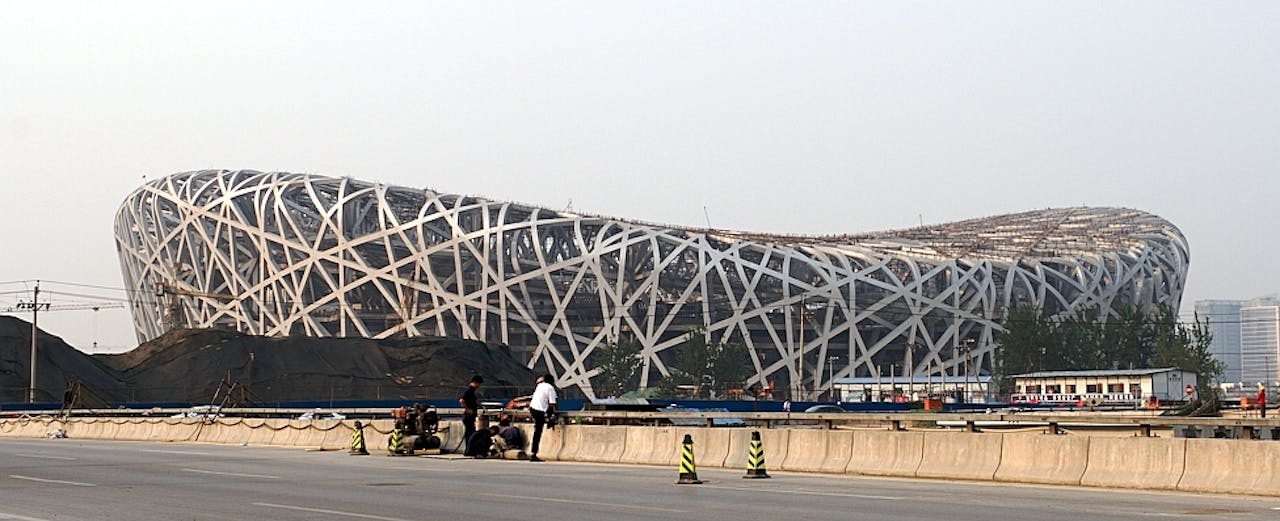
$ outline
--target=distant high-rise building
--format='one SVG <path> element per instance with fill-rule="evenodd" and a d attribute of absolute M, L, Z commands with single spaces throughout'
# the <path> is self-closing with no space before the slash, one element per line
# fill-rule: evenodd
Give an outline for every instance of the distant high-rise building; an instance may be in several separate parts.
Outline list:
<path fill-rule="evenodd" d="M 1240 310 L 1245 301 L 1239 300 L 1200 300 L 1195 302 L 1195 313 L 1198 320 L 1207 321 L 1212 337 L 1210 352 L 1218 360 L 1224 364 L 1223 382 L 1242 382 L 1241 363 L 1241 329 Z"/>
<path fill-rule="evenodd" d="M 1269 387 L 1275 384 L 1280 374 L 1280 303 L 1274 299 L 1259 299 L 1244 304 L 1240 309 L 1241 380 L 1247 385 L 1255 385 L 1263 382 Z"/>

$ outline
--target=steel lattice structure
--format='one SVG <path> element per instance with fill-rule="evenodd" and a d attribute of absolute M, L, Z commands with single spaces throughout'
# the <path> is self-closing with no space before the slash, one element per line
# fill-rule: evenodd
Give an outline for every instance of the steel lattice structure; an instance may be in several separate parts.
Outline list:
<path fill-rule="evenodd" d="M 446 335 L 504 343 L 528 357 L 530 367 L 549 370 L 561 386 L 577 386 L 590 395 L 593 351 L 621 337 L 639 346 L 643 358 L 642 381 L 650 384 L 669 374 L 670 351 L 693 331 L 704 331 L 710 341 L 747 344 L 755 371 L 749 384 L 801 387 L 810 396 L 829 388 L 832 378 L 908 371 L 919 376 L 989 371 L 1002 315 L 1013 306 L 1037 306 L 1051 314 L 1098 308 L 1104 316 L 1123 306 L 1179 305 L 1189 259 L 1186 239 L 1173 225 L 1154 215 L 1130 209 L 1080 207 L 1035 211 L 890 232 L 821 237 L 771 235 L 669 226 L 552 210 L 529 205 L 316 175 L 246 171 L 196 171 L 151 181 L 129 196 L 117 214 L 116 238 L 126 284 L 140 295 L 132 304 L 139 340 L 152 339 L 173 326 L 228 327 L 261 335 L 363 336 Z"/>

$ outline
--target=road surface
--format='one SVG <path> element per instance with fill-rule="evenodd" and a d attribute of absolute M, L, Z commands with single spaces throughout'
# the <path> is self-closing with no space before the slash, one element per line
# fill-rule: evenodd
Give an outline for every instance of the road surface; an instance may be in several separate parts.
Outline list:
<path fill-rule="evenodd" d="M 972 521 L 1189 519 L 1194 520 L 1280 520 L 1280 498 L 1274 499 L 1062 487 L 796 474 L 772 471 L 772 480 L 744 480 L 740 470 L 699 468 L 702 485 L 674 485 L 678 469 L 661 467 L 464 459 L 451 456 L 425 457 L 349 456 L 341 452 L 311 452 L 293 449 L 187 444 L 0 438 L 0 520 L 216 520 L 239 519 L 324 520 L 479 520 L 562 521 L 620 519 L 749 521 L 774 520 L 929 520 Z"/>

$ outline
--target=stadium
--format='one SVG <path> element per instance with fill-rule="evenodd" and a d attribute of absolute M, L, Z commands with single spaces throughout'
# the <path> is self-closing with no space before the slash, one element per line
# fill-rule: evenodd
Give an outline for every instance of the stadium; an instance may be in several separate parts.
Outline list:
<path fill-rule="evenodd" d="M 450 336 L 506 344 L 535 370 L 551 372 L 559 385 L 593 395 L 591 379 L 599 373 L 593 354 L 607 344 L 625 341 L 640 348 L 642 387 L 669 376 L 674 347 L 694 333 L 709 341 L 745 344 L 753 364 L 747 386 L 786 388 L 797 398 L 818 398 L 837 378 L 912 374 L 919 377 L 988 374 L 1003 315 L 1012 307 L 1035 306 L 1050 314 L 1099 309 L 1103 317 L 1122 307 L 1179 306 L 1189 261 L 1187 241 L 1176 227 L 1155 215 L 1131 209 L 1087 207 L 1047 209 L 901 230 L 822 237 L 757 233 L 663 225 L 342 178 L 278 172 L 207 170 L 176 174 L 146 183 L 124 200 L 114 230 L 125 283 L 135 293 L 130 307 L 140 342 L 177 327 L 222 327 L 265 336 Z"/>

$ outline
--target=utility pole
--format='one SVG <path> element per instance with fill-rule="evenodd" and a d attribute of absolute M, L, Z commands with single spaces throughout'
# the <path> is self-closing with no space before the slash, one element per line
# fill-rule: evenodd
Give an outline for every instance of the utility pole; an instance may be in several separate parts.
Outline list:
<path fill-rule="evenodd" d="M 36 357 L 38 330 L 39 292 L 39 280 L 37 280 L 34 288 L 32 304 L 32 320 L 31 333 L 30 356 L 30 370 L 28 396 L 28 403 L 34 403 L 36 392 Z"/>
<path fill-rule="evenodd" d="M 798 391 L 797 396 L 797 400 L 803 400 L 804 390 L 804 370 L 803 363 L 804 353 L 805 331 L 804 324 L 807 311 L 806 302 L 806 295 L 802 295 L 800 308 L 799 325 L 799 340 L 797 362 L 798 385 L 797 386 Z"/>
<path fill-rule="evenodd" d="M 914 350 L 917 345 L 915 342 L 910 342 L 906 344 L 907 355 L 908 386 L 908 395 L 914 402 L 914 356 L 913 358 Z"/>
<path fill-rule="evenodd" d="M 829 395 L 833 401 L 836 401 L 836 389 L 834 383 L 834 364 L 839 358 L 835 356 L 829 356 L 827 360 L 829 383 L 830 390 Z"/>

